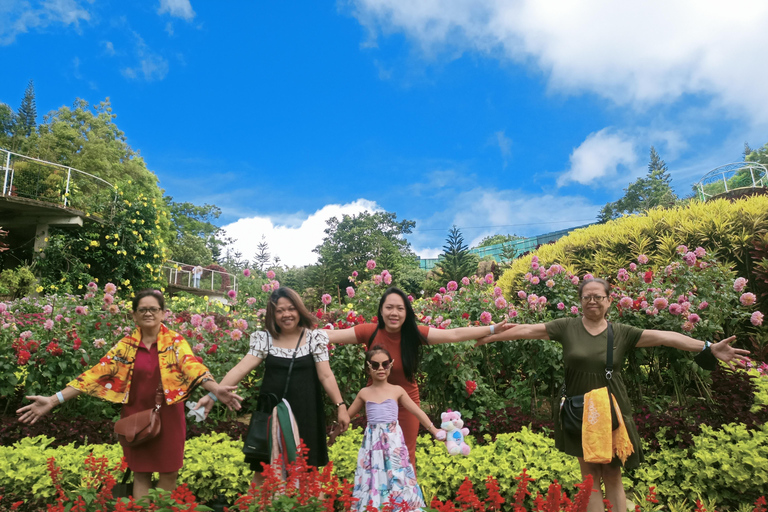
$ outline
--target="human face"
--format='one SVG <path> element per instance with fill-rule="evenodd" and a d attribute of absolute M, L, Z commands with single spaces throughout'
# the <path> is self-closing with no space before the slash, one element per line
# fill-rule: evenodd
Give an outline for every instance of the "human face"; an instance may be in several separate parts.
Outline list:
<path fill-rule="evenodd" d="M 161 309 L 159 301 L 154 296 L 148 296 L 141 298 L 137 305 L 137 310 L 133 312 L 133 318 L 137 326 L 144 330 L 151 330 L 158 329 L 163 320 L 164 320 L 165 312 Z"/>
<path fill-rule="evenodd" d="M 387 380 L 392 368 L 393 363 L 387 355 L 382 352 L 378 352 L 371 357 L 370 362 L 372 364 L 367 364 L 367 369 L 373 379 L 383 381 Z M 382 368 L 386 364 L 388 368 Z M 373 369 L 373 366 L 377 366 L 377 369 Z"/>
<path fill-rule="evenodd" d="M 292 332 L 298 328 L 299 318 L 299 314 L 294 304 L 289 299 L 282 297 L 277 300 L 275 311 L 275 321 L 280 330 L 281 333 Z"/>
<path fill-rule="evenodd" d="M 406 316 L 406 309 L 402 297 L 395 293 L 390 293 L 385 299 L 381 309 L 383 321 L 384 319 L 385 329 L 389 332 L 399 332 L 404 324 Z"/>
<path fill-rule="evenodd" d="M 607 293 L 603 285 L 597 282 L 592 282 L 585 285 L 582 290 L 582 298 L 581 303 L 584 316 L 590 319 L 596 320 L 604 318 L 610 306 L 612 298 Z M 596 296 L 604 297 L 601 301 L 593 300 L 586 302 L 582 299 L 585 297 L 598 297 Z"/>

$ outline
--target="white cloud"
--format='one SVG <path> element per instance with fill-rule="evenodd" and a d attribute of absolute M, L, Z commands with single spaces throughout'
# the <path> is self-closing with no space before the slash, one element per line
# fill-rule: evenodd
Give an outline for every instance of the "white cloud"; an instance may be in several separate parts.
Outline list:
<path fill-rule="evenodd" d="M 87 9 L 83 8 L 77 0 L 46 0 L 35 2 L 20 0 L 5 0 L 0 3 L 0 45 L 8 45 L 14 42 L 17 35 L 29 32 L 31 30 L 42 30 L 56 25 L 73 26 L 78 32 L 80 21 L 89 21 L 91 16 Z"/>
<path fill-rule="evenodd" d="M 142 79 L 149 82 L 151 81 L 162 80 L 166 77 L 169 69 L 168 62 L 165 58 L 153 52 L 138 33 L 134 32 L 134 36 L 136 39 L 136 46 L 135 51 L 139 61 L 136 66 L 124 68 L 121 72 L 126 78 L 133 79 Z"/>
<path fill-rule="evenodd" d="M 443 251 L 442 247 L 434 247 L 439 243 L 443 243 L 452 224 L 459 227 L 467 245 L 474 248 L 485 236 L 497 234 L 515 234 L 526 237 L 538 235 L 591 223 L 595 221 L 601 205 L 595 205 L 587 198 L 580 196 L 557 196 L 550 194 L 533 194 L 519 190 L 503 189 L 474 188 L 457 194 L 447 209 L 435 213 L 428 219 L 418 221 L 414 233 L 408 237 L 412 244 L 416 253 L 423 258 L 434 258 Z M 438 226 L 442 226 L 445 230 L 434 230 Z"/>
<path fill-rule="evenodd" d="M 445 52 L 452 56 L 458 51 L 474 51 L 533 65 L 547 76 L 550 88 L 568 93 L 591 92 L 621 104 L 631 104 L 639 108 L 654 104 L 673 102 L 687 95 L 699 96 L 755 122 L 768 122 L 768 88 L 760 86 L 768 80 L 768 67 L 761 65 L 768 42 L 768 2 L 761 0 L 738 0 L 727 5 L 717 1 L 651 0 L 643 2 L 617 2 L 610 0 L 499 1 L 495 0 L 353 0 L 353 13 L 375 41 L 377 33 L 402 32 L 417 42 L 425 53 L 431 55 Z"/>
<path fill-rule="evenodd" d="M 351 203 L 327 205 L 308 216 L 298 213 L 289 215 L 286 222 L 280 223 L 273 217 L 256 217 L 242 218 L 233 223 L 223 226 L 227 234 L 235 240 L 232 248 L 242 253 L 243 257 L 249 259 L 253 258 L 262 235 L 264 235 L 273 256 L 279 256 L 282 264 L 290 266 L 302 266 L 317 262 L 317 254 L 311 251 L 322 242 L 327 219 L 344 215 L 355 215 L 365 211 L 373 212 L 381 210 L 375 202 L 364 199 L 359 199 Z"/>
<path fill-rule="evenodd" d="M 103 41 L 102 44 L 105 53 L 110 56 L 114 56 L 116 53 L 114 46 L 114 44 L 110 41 Z"/>
<path fill-rule="evenodd" d="M 634 140 L 619 132 L 614 133 L 610 129 L 606 128 L 595 133 L 590 134 L 579 147 L 575 149 L 570 156 L 570 169 L 558 178 L 558 185 L 562 186 L 572 181 L 587 185 L 597 180 L 613 177 L 620 166 L 631 168 L 637 164 L 637 157 Z"/>
<path fill-rule="evenodd" d="M 508 161 L 511 156 L 511 150 L 512 140 L 505 135 L 505 130 L 495 132 L 496 142 L 500 150 L 503 160 L 505 169 L 507 167 Z"/>
<path fill-rule="evenodd" d="M 191 21 L 195 17 L 195 13 L 189 1 L 190 0 L 160 0 L 160 5 L 158 8 L 158 14 L 162 14 L 167 13 L 171 16 L 181 18 L 187 21 Z"/>

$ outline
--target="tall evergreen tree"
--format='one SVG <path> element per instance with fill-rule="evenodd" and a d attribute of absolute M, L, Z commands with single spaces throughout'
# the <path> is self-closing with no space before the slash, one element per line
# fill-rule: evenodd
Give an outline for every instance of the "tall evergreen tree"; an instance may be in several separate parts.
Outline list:
<path fill-rule="evenodd" d="M 17 130 L 19 134 L 28 137 L 37 126 L 36 121 L 37 116 L 35 98 L 34 84 L 31 78 L 26 88 L 26 89 L 17 113 Z"/>
<path fill-rule="evenodd" d="M 271 256 L 269 249 L 268 243 L 266 241 L 265 235 L 262 235 L 261 241 L 257 246 L 256 253 L 254 259 L 254 264 L 259 270 L 263 271 L 268 266 Z"/>
<path fill-rule="evenodd" d="M 437 265 L 443 278 L 447 281 L 460 281 L 462 277 L 468 276 L 474 274 L 477 268 L 478 260 L 476 256 L 470 253 L 459 228 L 454 225 L 449 232 L 441 259 Z"/>
<path fill-rule="evenodd" d="M 655 148 L 651 146 L 647 175 L 630 184 L 625 190 L 625 195 L 617 201 L 608 203 L 601 209 L 598 220 L 603 222 L 620 217 L 625 214 L 631 215 L 641 213 L 658 206 L 667 207 L 673 206 L 678 199 L 671 187 L 671 177 L 668 171 L 667 164 L 660 157 Z"/>

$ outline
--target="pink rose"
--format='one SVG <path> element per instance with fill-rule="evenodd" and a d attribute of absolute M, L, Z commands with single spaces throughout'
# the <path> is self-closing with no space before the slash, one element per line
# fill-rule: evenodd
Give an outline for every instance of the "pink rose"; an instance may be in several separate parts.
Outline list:
<path fill-rule="evenodd" d="M 355 294 L 355 289 L 352 287 L 350 286 L 346 288 L 346 290 L 347 296 L 350 298 L 354 298 Z"/>
<path fill-rule="evenodd" d="M 559 302 L 557 305 L 557 309 L 560 310 L 564 310 L 565 308 L 565 306 L 563 302 Z"/>
<path fill-rule="evenodd" d="M 449 281 L 447 284 L 447 290 L 450 291 L 454 291 L 458 289 L 458 283 L 455 281 Z"/>
<path fill-rule="evenodd" d="M 577 306 L 571 306 L 570 310 L 571 314 L 577 315 L 579 312 L 579 310 Z"/>
<path fill-rule="evenodd" d="M 486 325 L 490 324 L 492 321 L 492 316 L 490 312 L 485 311 L 483 312 L 482 312 L 479 318 L 480 322 Z"/>
<path fill-rule="evenodd" d="M 742 277 L 739 277 L 734 281 L 733 288 L 735 292 L 741 293 L 744 289 L 748 281 L 748 280 Z"/>
<path fill-rule="evenodd" d="M 332 302 L 332 298 L 330 294 L 323 294 L 321 298 L 322 303 L 327 306 L 328 305 Z"/>
<path fill-rule="evenodd" d="M 753 325 L 757 326 L 761 326 L 763 322 L 764 316 L 760 311 L 756 311 L 752 313 L 750 320 Z"/>
<path fill-rule="evenodd" d="M 376 265 L 376 263 L 375 261 L 371 259 L 372 260 L 368 260 L 366 264 L 366 268 L 369 270 L 371 270 L 375 269 Z"/>
<path fill-rule="evenodd" d="M 755 303 L 756 299 L 756 295 L 750 292 L 746 293 L 742 294 L 739 300 L 741 304 L 745 306 L 749 306 Z"/>
<path fill-rule="evenodd" d="M 648 263 L 649 259 L 645 254 L 640 254 L 637 259 L 638 263 L 643 265 Z"/>
<path fill-rule="evenodd" d="M 682 311 L 682 307 L 678 304 L 674 303 L 669 306 L 669 310 L 670 314 L 675 315 L 675 316 L 680 315 Z"/>

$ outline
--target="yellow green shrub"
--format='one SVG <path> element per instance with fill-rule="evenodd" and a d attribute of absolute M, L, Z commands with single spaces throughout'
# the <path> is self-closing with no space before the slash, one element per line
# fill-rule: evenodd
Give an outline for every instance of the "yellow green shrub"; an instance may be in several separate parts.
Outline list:
<path fill-rule="evenodd" d="M 665 266 L 674 260 L 676 247 L 681 244 L 691 247 L 702 246 L 710 253 L 715 252 L 719 260 L 736 266 L 745 273 L 753 240 L 768 228 L 768 196 L 753 196 L 731 202 L 723 199 L 705 202 L 692 202 L 688 205 L 667 209 L 654 209 L 644 215 L 630 216 L 577 230 L 554 243 L 540 247 L 535 253 L 543 265 L 559 264 L 579 276 L 589 272 L 598 277 L 614 275 L 619 268 L 626 267 L 641 253 L 649 257 L 651 266 Z M 524 275 L 530 271 L 532 254 L 518 259 L 501 277 L 498 284 L 508 297 L 521 288 Z"/>

